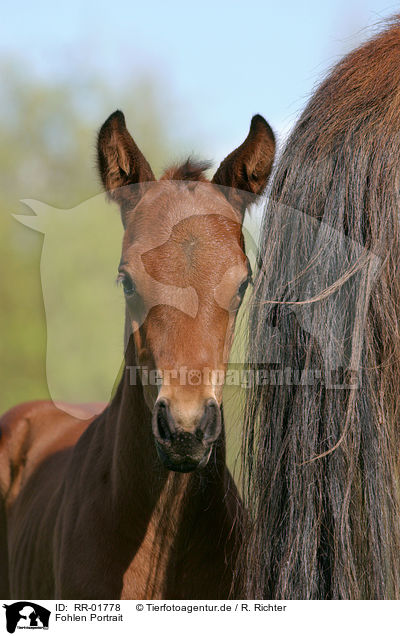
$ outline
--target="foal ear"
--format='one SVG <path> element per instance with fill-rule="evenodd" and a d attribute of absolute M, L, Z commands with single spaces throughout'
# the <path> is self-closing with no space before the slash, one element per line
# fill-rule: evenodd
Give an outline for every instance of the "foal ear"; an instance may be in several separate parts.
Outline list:
<path fill-rule="evenodd" d="M 139 188 L 133 188 L 125 187 L 132 185 L 155 180 L 154 176 L 149 164 L 126 128 L 125 117 L 121 111 L 117 110 L 108 118 L 99 131 L 97 144 L 98 162 L 98 168 L 105 189 L 111 199 L 116 201 L 121 207 L 122 212 L 136 204 L 139 193 Z"/>
<path fill-rule="evenodd" d="M 254 195 L 261 195 L 268 181 L 272 168 L 275 152 L 275 138 L 272 129 L 263 117 L 258 114 L 252 117 L 249 134 L 243 143 L 223 160 L 213 178 L 212 182 L 230 189 L 225 191 L 228 200 L 243 216 L 247 206 L 254 200 Z"/>

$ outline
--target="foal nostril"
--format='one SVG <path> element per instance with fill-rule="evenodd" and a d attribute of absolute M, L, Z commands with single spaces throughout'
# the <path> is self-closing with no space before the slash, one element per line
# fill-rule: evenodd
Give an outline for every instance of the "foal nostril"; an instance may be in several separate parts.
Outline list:
<path fill-rule="evenodd" d="M 152 422 L 153 434 L 158 441 L 165 444 L 170 442 L 175 429 L 174 423 L 169 406 L 169 402 L 165 399 L 161 399 L 156 402 L 153 413 Z"/>
<path fill-rule="evenodd" d="M 212 398 L 209 398 L 205 404 L 204 412 L 196 430 L 201 434 L 204 444 L 210 445 L 216 441 L 221 434 L 222 426 L 221 410 L 216 401 Z"/>

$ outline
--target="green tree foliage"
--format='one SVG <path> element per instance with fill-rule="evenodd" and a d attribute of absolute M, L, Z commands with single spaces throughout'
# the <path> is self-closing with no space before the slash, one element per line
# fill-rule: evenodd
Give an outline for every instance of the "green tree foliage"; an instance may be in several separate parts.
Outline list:
<path fill-rule="evenodd" d="M 23 226 L 12 217 L 12 213 L 29 214 L 28 208 L 20 203 L 21 199 L 32 198 L 62 209 L 73 208 L 101 191 L 95 160 L 96 130 L 114 109 L 122 108 L 137 141 L 158 174 L 171 157 L 172 142 L 168 135 L 171 125 L 167 114 L 169 110 L 165 89 L 156 78 L 145 77 L 135 81 L 127 79 L 124 90 L 106 84 L 98 77 L 83 77 L 77 72 L 52 83 L 34 76 L 33 71 L 19 64 L 4 62 L 0 68 L 0 359 L 0 412 L 21 401 L 49 397 L 46 379 L 46 326 L 40 276 L 40 259 L 44 235 Z M 96 253 L 96 233 L 87 233 L 87 251 Z M 109 212 L 119 224 L 117 210 L 110 206 Z M 61 245 L 59 259 L 64 258 Z"/>

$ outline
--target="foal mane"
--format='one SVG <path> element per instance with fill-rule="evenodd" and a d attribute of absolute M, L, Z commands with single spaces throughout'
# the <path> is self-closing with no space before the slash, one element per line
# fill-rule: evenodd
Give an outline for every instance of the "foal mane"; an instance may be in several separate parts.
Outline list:
<path fill-rule="evenodd" d="M 262 226 L 259 269 L 256 278 L 250 321 L 250 360 L 272 360 L 277 338 L 270 335 L 279 330 L 279 368 L 314 372 L 314 378 L 323 378 L 327 367 L 334 369 L 334 356 L 340 354 L 344 366 L 357 371 L 358 382 L 330 386 L 322 381 L 255 384 L 248 393 L 244 437 L 244 496 L 250 516 L 242 561 L 247 598 L 325 599 L 398 598 L 400 594 L 400 514 L 398 477 L 400 392 L 400 19 L 397 15 L 384 31 L 340 61 L 315 93 L 293 131 L 278 164 Z"/>
<path fill-rule="evenodd" d="M 205 173 L 211 166 L 213 162 L 201 160 L 197 160 L 189 156 L 183 163 L 174 165 L 166 169 L 161 177 L 161 180 L 176 180 L 183 181 L 206 182 L 209 180 L 206 178 Z"/>

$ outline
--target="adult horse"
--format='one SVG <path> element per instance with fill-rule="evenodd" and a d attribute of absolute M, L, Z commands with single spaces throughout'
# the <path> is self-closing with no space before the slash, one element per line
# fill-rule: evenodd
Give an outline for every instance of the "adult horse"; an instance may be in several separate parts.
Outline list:
<path fill-rule="evenodd" d="M 263 223 L 261 242 L 262 261 L 256 278 L 250 325 L 250 359 L 269 362 L 278 348 L 280 357 L 267 383 L 256 382 L 248 396 L 244 456 L 246 467 L 245 499 L 253 518 L 243 556 L 248 597 L 307 599 L 373 599 L 396 598 L 400 595 L 399 425 L 400 360 L 400 20 L 396 17 L 382 32 L 339 62 L 311 99 L 289 139 L 277 167 Z M 286 370 L 278 383 L 275 377 L 278 370 Z"/>
<path fill-rule="evenodd" d="M 211 183 L 204 175 L 206 164 L 187 163 L 169 170 L 156 182 L 150 167 L 127 130 L 123 114 L 117 110 L 104 124 L 98 136 L 98 159 L 101 178 L 110 198 L 119 204 L 125 231 L 118 274 L 126 297 L 125 370 L 113 400 L 97 418 L 82 421 L 56 408 L 52 402 L 25 403 L 9 411 L 0 422 L 0 552 L 1 560 L 0 595 L 4 598 L 224 598 L 237 592 L 232 587 L 240 503 L 236 489 L 225 464 L 225 446 L 222 415 L 222 385 L 211 372 L 224 372 L 233 336 L 236 315 L 250 277 L 242 232 L 243 213 L 251 195 L 261 193 L 268 179 L 274 154 L 274 137 L 269 126 L 260 115 L 253 117 L 247 140 L 222 162 Z M 153 371 L 159 373 L 163 383 L 157 388 L 142 379 Z M 184 371 L 195 370 L 197 380 L 190 382 Z"/>

